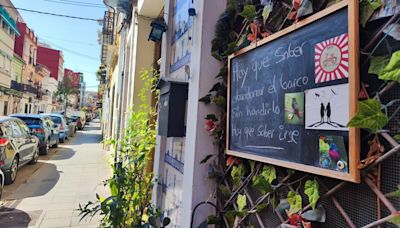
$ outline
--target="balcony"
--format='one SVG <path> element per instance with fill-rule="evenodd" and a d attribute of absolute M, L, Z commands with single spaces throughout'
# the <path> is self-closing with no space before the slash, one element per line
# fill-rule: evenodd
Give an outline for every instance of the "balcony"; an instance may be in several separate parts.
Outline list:
<path fill-rule="evenodd" d="M 137 4 L 137 1 L 123 0 L 104 0 L 104 3 L 108 6 L 110 6 L 117 9 L 119 11 L 125 14 L 127 14 L 131 13 L 132 9 L 132 3 Z"/>
<path fill-rule="evenodd" d="M 26 84 L 24 84 L 24 92 L 29 92 L 33 94 L 37 94 L 37 89 L 34 87 L 30 85 Z"/>
<path fill-rule="evenodd" d="M 13 89 L 22 92 L 27 92 L 38 95 L 38 91 L 34 86 L 17 82 L 17 81 L 12 80 L 11 83 L 11 89 Z"/>
<path fill-rule="evenodd" d="M 11 89 L 13 89 L 18 91 L 23 92 L 23 85 L 22 83 L 18 83 L 17 81 L 12 80 L 11 83 Z"/>

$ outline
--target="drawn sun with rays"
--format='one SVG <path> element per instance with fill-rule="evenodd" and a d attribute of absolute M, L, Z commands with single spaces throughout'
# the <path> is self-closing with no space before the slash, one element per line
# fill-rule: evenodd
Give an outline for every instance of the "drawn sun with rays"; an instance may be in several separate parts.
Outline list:
<path fill-rule="evenodd" d="M 326 40 L 315 45 L 315 83 L 320 83 L 347 78 L 348 78 L 348 60 L 349 56 L 348 49 L 348 34 L 342 34 L 342 35 Z"/>

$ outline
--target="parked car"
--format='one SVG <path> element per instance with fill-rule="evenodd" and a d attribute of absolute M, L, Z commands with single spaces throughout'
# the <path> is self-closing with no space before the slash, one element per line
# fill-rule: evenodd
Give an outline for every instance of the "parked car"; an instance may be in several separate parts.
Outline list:
<path fill-rule="evenodd" d="M 78 124 L 78 130 L 83 130 L 84 127 L 86 123 L 86 117 L 85 112 L 81 111 L 76 111 L 72 113 L 72 116 L 76 116 L 81 118 L 80 119 L 81 125 Z"/>
<path fill-rule="evenodd" d="M 69 129 L 66 120 L 64 116 L 60 114 L 48 113 L 44 113 L 46 114 L 39 114 L 45 116 L 49 116 L 54 123 L 59 127 L 59 142 L 63 143 L 68 139 L 69 135 Z"/>
<path fill-rule="evenodd" d="M 86 119 L 86 122 L 91 122 L 92 121 L 92 117 L 91 113 L 87 112 L 85 115 Z"/>
<path fill-rule="evenodd" d="M 39 146 L 40 154 L 45 155 L 47 154 L 50 147 L 58 147 L 59 139 L 59 128 L 52 120 L 49 116 L 40 115 L 36 114 L 12 114 L 11 117 L 15 117 L 24 121 L 26 125 L 30 128 L 31 132 L 39 139 Z"/>
<path fill-rule="evenodd" d="M 28 126 L 21 120 L 17 118 L 11 117 L 0 117 L 0 169 L 4 172 L 5 180 L 5 184 L 10 184 L 14 182 L 17 176 L 17 172 L 19 168 L 28 163 L 33 164 L 37 162 L 39 155 L 39 141 L 37 137 L 32 134 Z"/>
<path fill-rule="evenodd" d="M 0 179 L 1 177 L 0 184 L 0 200 L 2 195 L 2 194 L 4 186 L 4 178 L 5 178 L 4 174 L 0 168 Z"/>
<path fill-rule="evenodd" d="M 77 130 L 77 121 L 73 121 L 70 117 L 66 117 L 67 124 L 69 129 L 69 137 L 73 137 L 75 134 Z"/>
<path fill-rule="evenodd" d="M 81 117 L 77 116 L 72 116 L 70 117 L 69 117 L 72 122 L 75 122 L 78 130 L 82 130 L 84 127 L 84 126 L 81 120 Z"/>

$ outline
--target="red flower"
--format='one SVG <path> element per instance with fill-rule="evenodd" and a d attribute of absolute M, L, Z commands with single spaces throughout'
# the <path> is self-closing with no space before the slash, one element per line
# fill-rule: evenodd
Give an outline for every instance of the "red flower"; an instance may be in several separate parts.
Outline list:
<path fill-rule="evenodd" d="M 297 213 L 293 214 L 289 216 L 289 221 L 290 225 L 299 226 L 303 225 L 302 224 L 303 218 Z"/>
<path fill-rule="evenodd" d="M 205 125 L 205 130 L 209 132 L 211 132 L 215 130 L 216 126 L 214 122 L 210 119 L 207 119 Z"/>
<path fill-rule="evenodd" d="M 297 12 L 300 6 L 301 2 L 301 0 L 294 0 L 293 5 L 293 11 L 289 13 L 289 15 L 287 16 L 289 20 L 293 20 L 297 19 Z"/>
<path fill-rule="evenodd" d="M 234 160 L 236 165 L 237 165 L 241 163 L 241 160 L 238 158 L 236 158 L 236 162 L 235 159 L 235 157 L 231 156 L 229 156 L 226 162 L 226 166 L 231 166 L 233 164 Z"/>

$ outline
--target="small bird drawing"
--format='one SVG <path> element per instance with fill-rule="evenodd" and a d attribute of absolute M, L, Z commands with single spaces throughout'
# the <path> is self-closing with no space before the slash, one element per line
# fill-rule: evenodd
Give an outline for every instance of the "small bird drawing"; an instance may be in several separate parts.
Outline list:
<path fill-rule="evenodd" d="M 294 96 L 292 99 L 291 106 L 293 115 L 294 114 L 300 119 L 302 118 L 302 114 L 300 110 L 300 108 L 298 104 L 297 100 Z"/>

